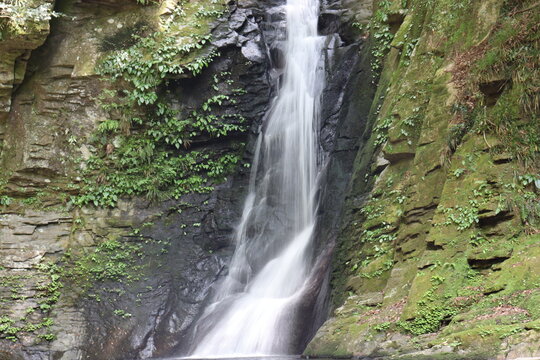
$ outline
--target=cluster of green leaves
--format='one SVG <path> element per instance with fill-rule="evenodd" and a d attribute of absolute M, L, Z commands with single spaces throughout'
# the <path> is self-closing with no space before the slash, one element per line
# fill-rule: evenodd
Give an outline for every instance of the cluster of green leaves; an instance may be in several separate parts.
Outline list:
<path fill-rule="evenodd" d="M 38 265 L 37 269 L 40 276 L 40 280 L 37 285 L 33 296 L 37 301 L 37 305 L 26 309 L 25 314 L 22 318 L 14 318 L 7 315 L 0 316 L 0 337 L 15 342 L 23 335 L 33 334 L 37 338 L 52 341 L 57 337 L 50 331 L 53 321 L 48 315 L 60 297 L 60 289 L 64 286 L 60 279 L 60 270 L 58 266 L 54 264 L 49 263 Z M 7 302 L 11 304 L 20 301 L 27 301 L 27 296 L 21 293 L 25 285 L 29 281 L 30 277 L 35 275 L 26 274 L 22 275 L 15 275 L 3 276 L 1 280 L 1 284 L 3 288 L 10 289 L 10 296 L 6 298 L 5 296 L 0 297 L 0 303 Z"/>
<path fill-rule="evenodd" d="M 0 41 L 5 37 L 4 33 L 10 33 L 19 34 L 31 31 L 33 28 L 47 26 L 49 21 L 54 17 L 60 16 L 60 14 L 53 11 L 53 4 L 46 2 L 38 5 L 28 0 L 3 0 L 0 4 Z"/>
<path fill-rule="evenodd" d="M 67 265 L 63 268 L 69 272 L 70 278 L 77 278 L 80 286 L 84 288 L 91 287 L 100 282 L 109 281 L 129 282 L 139 280 L 140 272 L 143 267 L 140 263 L 140 260 L 144 255 L 142 251 L 143 243 L 139 242 L 112 240 L 106 240 L 98 245 L 93 249 L 84 254 L 78 256 L 74 256 L 68 253 L 67 258 Z"/>
<path fill-rule="evenodd" d="M 529 228 L 532 233 L 537 232 L 540 227 L 540 176 L 532 174 L 525 174 L 517 177 L 517 179 L 512 183 L 504 186 L 505 194 L 500 197 L 501 201 L 499 205 L 500 208 L 506 208 L 517 212 L 525 226 Z"/>
<path fill-rule="evenodd" d="M 207 17 L 218 17 L 222 16 L 224 12 L 221 10 L 208 10 L 201 6 L 197 12 L 196 11 L 195 16 L 200 18 Z"/>
<path fill-rule="evenodd" d="M 384 332 L 388 330 L 391 327 L 392 323 L 390 322 L 382 322 L 384 323 L 377 324 L 373 326 L 373 330 L 377 331 L 378 332 Z"/>
<path fill-rule="evenodd" d="M 188 193 L 202 193 L 212 190 L 212 184 L 223 181 L 239 162 L 242 144 L 228 151 L 190 150 L 192 143 L 245 131 L 245 119 L 239 114 L 230 114 L 220 110 L 226 106 L 233 107 L 236 102 L 235 97 L 241 90 L 224 91 L 221 83 L 229 84 L 226 78 L 230 73 L 224 72 L 215 76 L 207 99 L 195 109 L 176 109 L 169 104 L 162 91 L 171 78 L 177 78 L 181 75 L 198 76 L 219 53 L 206 49 L 211 36 L 194 33 L 186 37 L 178 37 L 175 28 L 177 22 L 185 20 L 185 12 L 179 7 L 166 23 L 165 29 L 143 37 L 135 35 L 137 41 L 131 47 L 113 52 L 101 63 L 98 69 L 101 75 L 113 83 L 100 97 L 101 105 L 112 116 L 99 124 L 93 141 L 104 151 L 85 162 L 86 169 L 80 194 L 72 199 L 75 204 L 114 207 L 121 196 L 145 195 L 151 199 L 177 198 Z M 194 15 L 200 17 L 215 17 L 222 13 L 221 8 L 200 8 Z"/>
<path fill-rule="evenodd" d="M 126 111 L 128 106 L 152 105 L 158 103 L 157 89 L 165 78 L 190 73 L 194 76 L 198 75 L 218 54 L 214 52 L 196 58 L 191 61 L 178 61 L 184 59 L 195 50 L 201 50 L 210 39 L 210 35 L 203 36 L 195 35 L 186 43 L 179 43 L 178 39 L 171 35 L 167 29 L 143 37 L 136 35 L 137 41 L 134 45 L 128 48 L 114 52 L 103 61 L 97 69 L 100 74 L 114 80 L 121 79 L 131 85 L 106 95 L 121 96 L 126 98 L 124 102 L 110 104 L 116 108 L 123 106 Z"/>
<path fill-rule="evenodd" d="M 437 297 L 436 292 L 439 287 L 445 280 L 445 278 L 438 276 L 433 276 L 430 280 L 432 286 L 417 303 L 418 309 L 413 320 L 409 321 L 402 321 L 398 322 L 398 327 L 405 331 L 414 335 L 420 335 L 434 332 L 439 330 L 443 322 L 452 318 L 457 312 L 456 308 L 447 304 L 439 304 L 435 302 Z"/>
<path fill-rule="evenodd" d="M 402 55 L 400 59 L 400 61 L 401 65 L 406 66 L 410 65 L 411 58 L 416 47 L 420 39 L 416 38 L 411 40 L 404 43 L 403 46 Z"/>
<path fill-rule="evenodd" d="M 373 229 L 367 229 L 363 230 L 361 238 L 361 242 L 374 243 L 390 243 L 396 239 L 396 233 L 388 233 L 392 228 L 390 225 L 383 222 L 382 227 L 378 227 Z"/>
<path fill-rule="evenodd" d="M 426 2 L 423 4 L 424 8 L 429 9 L 430 14 L 427 18 L 428 20 L 426 24 L 427 28 L 435 33 L 440 37 L 445 39 L 446 43 L 441 45 L 442 48 L 450 48 L 457 45 L 458 46 L 469 45 L 478 35 L 478 29 L 476 24 L 477 14 L 475 7 L 478 3 L 470 0 L 464 0 L 457 2 L 448 1 Z"/>
<path fill-rule="evenodd" d="M 70 252 L 66 253 L 60 261 L 55 263 L 40 263 L 37 267 L 38 272 L 41 276 L 33 296 L 37 301 L 37 305 L 27 309 L 23 318 L 18 319 L 5 315 L 0 316 L 0 338 L 16 341 L 23 335 L 33 334 L 37 338 L 52 342 L 56 337 L 51 331 L 53 321 L 48 315 L 58 301 L 65 283 L 76 287 L 89 296 L 88 292 L 95 289 L 104 289 L 104 283 L 129 283 L 139 280 L 146 266 L 143 260 L 147 254 L 143 250 L 143 243 L 150 242 L 157 244 L 161 251 L 156 250 L 158 254 L 164 254 L 163 250 L 168 246 L 168 242 L 145 240 L 139 236 L 133 241 L 106 240 L 94 248 L 83 253 L 75 255 Z M 3 276 L 0 283 L 3 288 L 10 289 L 10 294 L 8 298 L 0 297 L 0 303 L 7 302 L 11 304 L 16 301 L 28 301 L 26 296 L 21 294 L 21 292 L 32 275 L 17 275 Z M 129 318 L 130 314 L 122 310 L 115 310 L 115 314 L 123 318 Z M 99 296 L 93 294 L 95 298 L 99 300 Z"/>
<path fill-rule="evenodd" d="M 495 189 L 490 184 L 485 181 L 477 182 L 478 186 L 473 189 L 465 204 L 441 209 L 444 214 L 446 214 L 446 219 L 443 223 L 435 224 L 436 226 L 445 225 L 456 225 L 458 230 L 462 231 L 472 228 L 479 223 L 479 212 L 481 208 L 489 202 L 494 201 L 498 202 L 495 212 L 495 216 L 502 212 L 514 212 L 521 220 L 526 229 L 532 233 L 536 232 L 540 227 L 540 176 L 533 174 L 525 174 L 523 175 L 517 175 L 512 183 L 504 184 L 502 187 Z M 453 171 L 454 177 L 459 178 L 468 170 L 475 171 L 474 165 L 468 165 L 467 162 L 474 162 L 474 157 L 469 156 L 461 163 L 467 168 L 458 168 Z M 478 246 L 488 241 L 480 234 L 477 235 L 471 235 L 471 244 Z"/>
<path fill-rule="evenodd" d="M 394 260 L 392 259 L 388 259 L 383 263 L 381 267 L 373 271 L 369 272 L 361 272 L 360 275 L 361 277 L 369 279 L 380 276 L 384 273 L 392 268 L 394 264 Z"/>
<path fill-rule="evenodd" d="M 374 141 L 375 146 L 380 146 L 384 144 L 388 139 L 388 130 L 389 130 L 393 123 L 393 118 L 390 116 L 388 116 L 379 121 L 377 125 L 376 125 L 374 129 L 375 137 L 375 143 Z"/>
<path fill-rule="evenodd" d="M 382 275 L 382 273 L 390 269 L 393 265 L 393 260 L 389 258 L 382 265 L 379 269 L 369 272 L 364 271 L 374 260 L 386 255 L 390 252 L 392 242 L 396 239 L 396 235 L 393 233 L 388 233 L 390 226 L 383 223 L 383 227 L 372 229 L 364 229 L 361 235 L 361 242 L 369 245 L 369 247 L 363 249 L 360 254 L 362 260 L 354 262 L 350 270 L 352 272 L 358 271 L 362 277 L 370 278 Z M 346 264 L 347 265 L 351 264 L 351 260 L 349 260 Z"/>
<path fill-rule="evenodd" d="M 376 201 L 370 201 L 364 205 L 361 209 L 360 212 L 365 218 L 365 219 L 370 220 L 374 219 L 384 214 L 383 207 L 383 206 L 379 204 L 378 205 Z"/>
<path fill-rule="evenodd" d="M 389 10 L 392 3 L 388 0 L 383 0 L 376 3 L 378 7 L 373 15 L 368 26 L 373 41 L 371 49 L 373 60 L 371 64 L 372 68 L 377 74 L 381 71 L 384 58 L 390 49 L 390 45 L 394 36 L 391 31 L 389 23 Z"/>
<path fill-rule="evenodd" d="M 0 206 L 7 206 L 11 204 L 13 200 L 14 199 L 7 195 L 4 195 L 0 196 Z"/>
<path fill-rule="evenodd" d="M 456 314 L 456 310 L 445 305 L 433 306 L 426 303 L 426 302 L 422 300 L 418 302 L 419 310 L 416 315 L 418 315 L 411 321 L 403 321 L 398 324 L 405 331 L 414 335 L 420 335 L 435 332 L 441 327 L 441 323 L 446 319 L 450 318 Z"/>
<path fill-rule="evenodd" d="M 46 311 L 51 310 L 52 306 L 57 303 L 60 296 L 60 289 L 64 286 L 60 279 L 60 275 L 61 271 L 60 267 L 56 264 L 52 263 L 46 263 L 38 265 L 38 269 L 42 272 L 48 274 L 49 280 L 42 285 L 38 286 L 38 290 L 43 291 L 42 296 L 42 300 L 38 303 L 41 310 Z"/>
<path fill-rule="evenodd" d="M 485 181 L 479 181 L 477 187 L 472 189 L 472 193 L 468 198 L 466 203 L 462 205 L 458 205 L 441 209 L 444 214 L 446 214 L 446 219 L 443 223 L 433 224 L 436 226 L 441 226 L 456 225 L 458 230 L 461 231 L 472 228 L 479 223 L 479 209 L 486 204 L 497 195 L 490 185 Z M 503 210 L 500 206 L 496 211 L 497 215 Z M 461 167 L 458 172 L 458 175 L 462 175 Z"/>
<path fill-rule="evenodd" d="M 113 306 L 126 292 L 126 285 L 133 289 L 140 285 L 141 279 L 146 279 L 145 275 L 151 263 L 161 267 L 161 256 L 168 254 L 170 240 L 157 240 L 141 236 L 141 229 L 146 227 L 153 226 L 152 222 L 142 223 L 141 228 L 134 228 L 130 236 L 122 238 L 105 240 L 94 247 L 79 253 L 67 252 L 62 260 L 62 271 L 61 275 L 67 287 L 88 299 L 98 302 L 106 301 Z M 124 319 L 132 317 L 131 313 L 123 309 L 116 308 L 113 314 Z M 140 293 L 137 293 L 136 305 L 141 305 Z M 147 286 L 143 289 L 152 290 L 152 286 Z"/>
<path fill-rule="evenodd" d="M 478 202 L 475 200 L 469 200 L 469 206 L 457 206 L 449 208 L 444 208 L 443 211 L 447 216 L 447 220 L 442 224 L 445 225 L 455 224 L 458 230 L 462 231 L 472 227 L 479 222 L 478 211 Z"/>
<path fill-rule="evenodd" d="M 485 245 L 485 244 L 490 242 L 490 239 L 485 237 L 482 233 L 478 232 L 480 233 L 472 234 L 470 236 L 470 244 L 474 246 L 475 247 L 479 247 Z"/>
<path fill-rule="evenodd" d="M 129 318 L 133 315 L 129 313 L 128 314 L 125 310 L 119 309 L 117 309 L 113 311 L 114 314 L 123 318 Z"/>
<path fill-rule="evenodd" d="M 97 206 L 114 207 L 121 196 L 145 195 L 151 200 L 161 200 L 169 198 L 177 199 L 184 194 L 193 193 L 205 193 L 213 189 L 209 182 L 218 182 L 223 180 L 227 174 L 233 170 L 241 157 L 237 154 L 210 152 L 187 151 L 175 156 L 168 153 L 154 149 L 155 143 L 149 140 L 132 137 L 118 152 L 117 164 L 113 169 L 106 170 L 111 158 L 92 158 L 88 169 L 94 176 L 85 177 L 81 195 L 73 198 L 74 203 L 79 206 L 90 204 Z M 150 152 L 146 159 L 140 157 L 145 150 Z M 101 184 L 96 180 L 101 176 Z M 144 146 L 137 149 L 136 145 Z"/>
<path fill-rule="evenodd" d="M 6 316 L 2 316 L 1 318 L 0 316 L 0 337 L 5 338 L 9 340 L 16 341 L 17 339 L 17 335 L 21 330 L 21 328 L 19 327 L 14 326 L 15 322 L 16 321 L 11 318 Z"/>

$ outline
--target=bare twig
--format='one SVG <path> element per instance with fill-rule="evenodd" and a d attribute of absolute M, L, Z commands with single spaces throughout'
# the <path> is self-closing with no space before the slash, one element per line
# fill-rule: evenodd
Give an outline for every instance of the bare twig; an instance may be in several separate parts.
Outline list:
<path fill-rule="evenodd" d="M 514 15 L 529 11 L 539 6 L 540 6 L 540 1 L 539 1 L 529 7 L 518 11 L 512 11 L 514 12 L 510 13 L 510 16 L 514 16 Z"/>

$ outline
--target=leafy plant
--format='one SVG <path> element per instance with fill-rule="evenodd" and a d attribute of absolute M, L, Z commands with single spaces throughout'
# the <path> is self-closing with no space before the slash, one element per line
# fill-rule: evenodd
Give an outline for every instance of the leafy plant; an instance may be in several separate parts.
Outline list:
<path fill-rule="evenodd" d="M 391 2 L 387 0 L 378 1 L 378 7 L 373 15 L 369 24 L 369 28 L 373 42 L 371 53 L 373 57 L 373 60 L 371 64 L 372 68 L 376 73 L 380 73 L 382 67 L 382 63 L 384 58 L 390 49 L 390 44 L 394 36 L 390 30 L 390 26 L 388 20 L 388 14 L 391 4 Z"/>
<path fill-rule="evenodd" d="M 0 195 L 0 206 L 7 206 L 11 204 L 13 200 L 12 198 L 6 195 L 2 195 L 1 197 Z"/>
<path fill-rule="evenodd" d="M 4 315 L 0 317 L 0 338 L 4 338 L 16 342 L 23 335 L 27 336 L 33 335 L 37 338 L 44 339 L 49 341 L 54 339 L 53 333 L 47 333 L 54 322 L 48 315 L 50 311 L 58 301 L 63 284 L 60 279 L 60 269 L 56 264 L 50 263 L 42 263 L 37 266 L 37 275 L 33 275 L 39 280 L 32 297 L 36 300 L 31 307 L 27 308 L 23 317 L 19 318 L 14 318 Z M 28 301 L 26 296 L 21 294 L 22 290 L 28 282 L 30 275 L 8 275 L 2 277 L 1 282 L 2 287 L 11 289 L 9 297 L 4 294 L 0 295 L 0 302 L 6 302 L 14 303 L 18 306 L 23 304 L 22 301 Z"/>
<path fill-rule="evenodd" d="M 458 230 L 462 231 L 471 227 L 479 222 L 478 211 L 478 204 L 474 200 L 470 200 L 469 203 L 470 206 L 457 206 L 450 208 L 446 208 L 442 210 L 447 216 L 447 220 L 444 224 L 446 225 L 453 224 L 457 225 Z"/>
<path fill-rule="evenodd" d="M 117 309 L 113 311 L 115 315 L 119 316 L 123 318 L 129 318 L 133 315 L 121 309 Z"/>
<path fill-rule="evenodd" d="M 392 324 L 391 322 L 385 322 L 383 323 L 377 324 L 373 326 L 374 331 L 383 332 L 389 329 Z"/>
<path fill-rule="evenodd" d="M 435 302 L 436 298 L 434 294 L 439 287 L 445 280 L 445 278 L 440 276 L 432 276 L 430 280 L 432 287 L 423 294 L 422 299 L 418 301 L 417 305 L 418 305 L 415 317 L 410 321 L 399 321 L 398 326 L 406 332 L 416 335 L 420 335 L 434 332 L 440 329 L 444 321 L 451 319 L 457 312 L 457 308 L 448 304 L 440 304 Z"/>
<path fill-rule="evenodd" d="M 36 6 L 27 0 L 5 0 L 0 3 L 0 30 L 5 30 L 9 32 L 17 34 L 24 33 L 31 30 L 34 27 L 38 27 L 48 23 L 52 18 L 60 16 L 60 13 L 54 12 L 52 3 L 47 2 Z M 0 33 L 0 40 L 2 40 L 2 33 Z"/>
<path fill-rule="evenodd" d="M 191 144 L 198 139 L 217 138 L 245 131 L 244 118 L 239 114 L 220 111 L 225 106 L 232 107 L 236 103 L 235 96 L 243 92 L 232 90 L 225 92 L 220 84 L 232 85 L 232 80 L 226 78 L 231 73 L 225 72 L 214 75 L 209 96 L 195 109 L 177 109 L 172 107 L 163 95 L 162 89 L 170 79 L 184 74 L 199 75 L 210 63 L 219 54 L 206 48 L 211 35 L 194 34 L 179 39 L 175 31 L 175 24 L 184 19 L 185 13 L 178 7 L 166 22 L 165 30 L 145 36 L 134 35 L 136 42 L 128 48 L 115 51 L 106 57 L 98 68 L 100 74 L 110 80 L 110 86 L 99 96 L 102 107 L 110 113 L 111 117 L 100 123 L 94 136 L 95 147 L 102 148 L 104 152 L 87 160 L 80 194 L 72 198 L 73 203 L 80 206 L 91 204 L 95 206 L 114 207 L 119 199 L 124 196 L 146 195 L 149 199 L 158 200 L 169 198 L 177 199 L 184 194 L 212 191 L 212 184 L 223 181 L 239 162 L 242 145 L 235 146 L 229 151 L 191 150 Z M 223 12 L 217 4 L 210 8 L 200 7 L 194 17 L 214 17 Z"/>
<path fill-rule="evenodd" d="M 383 145 L 387 140 L 388 138 L 388 131 L 392 125 L 393 121 L 393 118 L 389 116 L 379 121 L 379 122 L 374 129 L 374 133 L 376 134 L 374 145 L 377 146 Z"/>

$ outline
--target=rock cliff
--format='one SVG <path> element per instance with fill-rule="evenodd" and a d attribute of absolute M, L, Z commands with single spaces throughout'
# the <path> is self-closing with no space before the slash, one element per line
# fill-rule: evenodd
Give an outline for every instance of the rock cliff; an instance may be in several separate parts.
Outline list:
<path fill-rule="evenodd" d="M 540 355 L 539 308 L 539 198 L 540 188 L 538 146 L 539 126 L 538 89 L 539 81 L 538 2 L 413 0 L 409 1 L 374 1 L 373 15 L 368 23 L 356 22 L 357 36 L 369 37 L 377 87 L 361 149 L 357 155 L 339 234 L 332 275 L 333 312 L 308 346 L 305 354 L 324 356 L 366 356 L 372 358 L 512 359 Z M 342 5 L 354 14 L 359 13 L 346 2 Z"/>
<path fill-rule="evenodd" d="M 190 338 L 190 329 L 214 283 L 225 273 L 232 249 L 231 234 L 241 210 L 256 136 L 281 74 L 284 10 L 282 1 L 264 3 L 247 1 L 224 4 L 217 2 L 67 1 L 24 3 L 30 12 L 19 27 L 10 16 L 3 23 L 2 47 L 19 55 L 6 59 L 6 110 L 0 123 L 2 131 L 1 217 L 0 240 L 2 282 L 0 332 L 1 354 L 7 358 L 40 359 L 132 359 L 183 353 Z M 358 145 L 356 140 L 367 122 L 358 120 L 358 112 L 367 117 L 374 87 L 369 84 L 369 59 L 360 56 L 364 40 L 341 37 L 337 5 L 328 4 L 328 18 L 320 28 L 328 36 L 325 53 L 327 84 L 321 121 L 322 147 L 327 164 L 318 247 L 330 249 L 335 241 L 342 201 Z M 301 321 L 310 331 L 299 328 L 296 341 L 302 349 L 325 317 L 311 315 L 325 306 L 325 291 L 320 292 L 330 258 L 327 250 L 321 258 L 320 275 L 312 286 Z M 21 4 L 8 2 L 7 10 Z"/>
<path fill-rule="evenodd" d="M 189 340 L 191 327 L 215 282 L 225 273 L 232 249 L 231 234 L 241 211 L 255 139 L 282 73 L 283 1 L 231 1 L 5 0 L 0 9 L 0 359 L 132 359 L 181 354 Z M 316 243 L 320 254 L 315 282 L 310 286 L 299 322 L 297 342 L 307 355 L 367 357 L 497 359 L 540 356 L 540 245 L 539 108 L 539 7 L 537 1 L 473 0 L 331 0 L 321 2 L 320 31 L 327 38 L 325 51 L 327 86 L 322 97 L 321 148 L 326 160 Z"/>
<path fill-rule="evenodd" d="M 219 3 L 183 4 L 173 1 L 157 3 L 110 1 L 25 2 L 29 11 L 43 12 L 37 20 L 31 12 L 22 27 L 6 20 L 2 27 L 3 111 L 0 123 L 2 172 L 0 230 L 1 300 L 1 354 L 7 358 L 50 359 L 74 359 L 137 358 L 171 352 L 196 316 L 211 284 L 223 272 L 229 255 L 229 238 L 240 208 L 249 164 L 249 147 L 273 92 L 267 46 L 263 38 L 263 10 L 253 3 L 226 5 Z M 153 197 L 146 188 L 133 196 L 120 189 L 118 178 L 106 178 L 131 171 L 137 175 L 123 180 L 129 183 L 162 176 L 167 169 L 149 170 L 127 164 L 114 168 L 126 156 L 121 146 L 131 139 L 142 140 L 152 128 L 142 123 L 117 131 L 98 130 L 126 115 L 125 104 L 113 103 L 109 93 L 133 88 L 99 70 L 102 63 L 155 37 L 162 37 L 146 55 L 161 53 L 164 57 L 180 48 L 170 59 L 133 59 L 149 69 L 141 76 L 151 76 L 159 66 L 168 66 L 151 88 L 178 119 L 203 106 L 214 108 L 215 117 L 224 124 L 230 121 L 232 131 L 223 131 L 217 136 L 194 129 L 192 142 L 180 148 L 159 144 L 150 155 L 152 163 L 176 156 L 192 156 L 191 163 L 177 165 L 185 170 L 182 184 L 158 183 L 158 191 L 182 190 L 183 194 Z M 139 116 L 157 111 L 147 104 L 131 103 Z M 162 136 L 185 138 L 177 129 Z M 177 42 L 173 51 L 162 47 L 171 39 Z M 206 166 L 211 166 L 217 176 L 209 175 Z M 212 92 L 222 95 L 208 100 Z M 213 61 L 204 61 L 212 51 Z M 247 155 L 240 157 L 248 143 Z M 243 127 L 235 126 L 241 117 Z M 107 164 L 91 165 L 104 160 Z"/>

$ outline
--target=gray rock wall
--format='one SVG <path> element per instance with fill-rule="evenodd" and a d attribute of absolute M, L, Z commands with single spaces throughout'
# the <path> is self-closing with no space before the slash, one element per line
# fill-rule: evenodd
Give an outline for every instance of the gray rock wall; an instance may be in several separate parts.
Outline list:
<path fill-rule="evenodd" d="M 195 316 L 211 285 L 224 268 L 230 253 L 229 238 L 241 205 L 248 170 L 241 166 L 236 175 L 207 195 L 194 195 L 158 204 L 141 199 L 122 200 L 115 209 L 69 208 L 61 198 L 74 193 L 70 185 L 81 171 L 74 159 L 89 157 L 88 135 L 106 115 L 96 101 L 102 85 L 94 69 L 100 57 L 100 45 L 106 36 L 145 17 L 154 22 L 166 11 L 166 3 L 158 9 L 139 7 L 133 4 L 62 2 L 61 7 L 66 16 L 53 21 L 51 33 L 43 46 L 33 52 L 22 84 L 14 95 L 8 116 L 0 121 L 5 136 L 1 153 L 3 176 L 6 180 L 1 193 L 16 200 L 0 211 L 0 272 L 3 280 L 2 299 L 9 299 L 13 292 L 9 285 L 16 288 L 16 300 L 10 303 L 6 300 L 0 305 L 1 315 L 14 319 L 25 319 L 27 309 L 36 307 L 43 297 L 48 295 L 46 288 L 51 282 L 49 274 L 37 267 L 50 261 L 66 267 L 66 250 L 73 251 L 75 257 L 90 253 L 101 241 L 120 238 L 125 242 L 142 243 L 144 272 L 139 280 L 126 284 L 115 282 L 98 282 L 89 289 L 82 290 L 79 279 L 64 279 L 60 297 L 52 310 L 31 314 L 36 325 L 49 317 L 53 324 L 46 330 L 57 338 L 49 342 L 38 339 L 37 332 L 17 331 L 18 341 L 0 340 L 0 349 L 13 356 L 31 359 L 132 359 L 170 351 L 182 338 L 183 333 Z M 268 53 L 259 23 L 263 21 L 263 10 L 252 4 L 231 7 L 230 16 L 214 24 L 212 45 L 222 54 L 197 80 L 179 79 L 170 82 L 168 89 L 173 104 L 179 100 L 197 105 L 203 101 L 215 73 L 229 70 L 236 86 L 246 90 L 235 105 L 252 126 L 248 133 L 218 139 L 203 139 L 195 146 L 225 151 L 242 143 L 251 143 L 271 96 Z M 121 309 L 131 314 L 130 318 L 115 315 Z M 249 145 L 244 160 L 249 163 Z"/>

